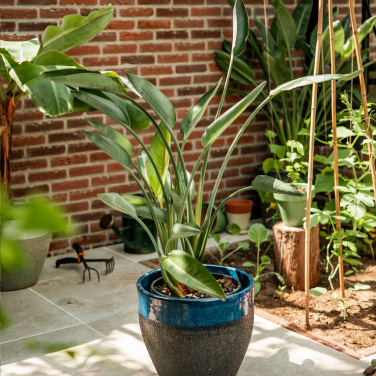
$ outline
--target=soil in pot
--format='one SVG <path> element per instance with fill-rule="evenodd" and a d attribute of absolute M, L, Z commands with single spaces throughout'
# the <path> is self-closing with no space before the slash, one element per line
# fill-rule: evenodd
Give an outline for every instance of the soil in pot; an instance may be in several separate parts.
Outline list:
<path fill-rule="evenodd" d="M 370 290 L 357 291 L 346 305 L 348 316 L 346 320 L 343 319 L 343 313 L 338 305 L 326 294 L 319 297 L 310 296 L 310 332 L 338 343 L 355 351 L 376 346 L 376 261 L 366 258 L 362 258 L 364 273 L 359 273 L 357 277 L 350 275 L 345 277 L 346 289 L 358 283 L 371 285 Z M 261 290 L 255 297 L 256 307 L 281 318 L 300 327 L 305 329 L 305 291 L 294 291 L 287 288 L 282 291 L 282 299 L 278 293 L 280 282 L 272 274 L 261 278 Z M 251 249 L 238 251 L 225 260 L 225 265 L 238 268 L 254 276 L 254 268 L 242 267 L 243 263 L 247 261 L 256 262 L 256 249 L 251 245 Z M 329 293 L 333 294 L 330 289 L 324 267 L 322 266 L 319 286 L 327 288 Z M 204 257 L 204 263 L 214 263 L 214 258 L 207 253 Z M 265 267 L 264 273 L 274 271 L 273 262 Z M 333 282 L 335 286 L 339 286 L 338 276 Z M 345 262 L 345 274 L 349 267 Z M 268 255 L 273 256 L 270 250 Z M 339 290 L 334 291 L 339 295 Z M 346 291 L 346 297 L 350 292 Z"/>

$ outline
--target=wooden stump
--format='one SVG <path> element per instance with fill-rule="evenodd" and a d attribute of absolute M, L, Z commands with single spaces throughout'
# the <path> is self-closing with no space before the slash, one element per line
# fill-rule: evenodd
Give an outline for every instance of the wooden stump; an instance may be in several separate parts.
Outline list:
<path fill-rule="evenodd" d="M 305 290 L 305 281 L 304 277 L 305 269 L 305 232 L 303 228 L 288 227 L 282 221 L 273 226 L 274 240 L 274 271 L 280 273 L 285 279 L 287 287 L 292 287 L 296 290 Z M 319 235 L 319 226 L 311 229 L 310 271 L 310 288 L 316 287 L 320 279 L 320 258 Z"/>

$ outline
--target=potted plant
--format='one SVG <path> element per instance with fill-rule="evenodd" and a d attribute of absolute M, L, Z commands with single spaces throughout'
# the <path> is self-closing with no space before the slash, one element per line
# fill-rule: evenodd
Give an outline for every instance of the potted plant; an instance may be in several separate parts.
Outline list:
<path fill-rule="evenodd" d="M 235 224 L 239 225 L 240 229 L 240 233 L 243 234 L 247 233 L 248 228 L 252 210 L 253 201 L 248 199 L 232 199 L 227 201 L 225 205 L 226 213 L 229 225 Z"/>
<path fill-rule="evenodd" d="M 304 147 L 299 141 L 287 141 L 287 151 L 285 157 L 281 158 L 281 162 L 285 163 L 286 167 L 286 171 L 288 171 L 288 177 L 291 181 L 290 185 L 304 193 L 305 194 L 292 200 L 287 195 L 275 193 L 273 194 L 274 198 L 277 202 L 282 219 L 282 220 L 286 226 L 299 227 L 303 225 L 303 220 L 306 215 L 307 185 L 301 178 L 301 174 L 306 175 L 307 162 L 303 160 L 304 156 Z M 315 187 L 312 185 L 312 200 L 315 195 Z"/>
<path fill-rule="evenodd" d="M 160 376 L 186 374 L 188 369 L 190 375 L 235 375 L 244 356 L 251 337 L 253 322 L 253 280 L 248 274 L 232 268 L 202 265 L 206 244 L 217 212 L 232 198 L 243 192 L 253 189 L 275 193 L 283 193 L 299 196 L 303 194 L 289 185 L 267 176 L 258 176 L 250 186 L 238 190 L 222 201 L 214 212 L 212 210 L 220 183 L 231 155 L 239 139 L 252 120 L 271 99 L 283 91 L 318 82 L 334 79 L 349 79 L 360 72 L 345 76 L 325 76 L 305 77 L 285 84 L 270 92 L 268 96 L 251 114 L 236 135 L 219 170 L 203 223 L 201 218 L 205 176 L 211 146 L 241 113 L 245 111 L 263 90 L 265 82 L 258 86 L 243 99 L 221 115 L 222 107 L 229 80 L 228 73 L 215 119 L 206 129 L 201 139 L 203 148 L 191 172 L 187 171 L 183 153 L 187 140 L 205 112 L 207 106 L 220 86 L 220 81 L 198 100 L 182 121 L 179 131 L 183 142 L 180 146 L 173 129 L 176 124 L 176 113 L 169 99 L 149 82 L 129 72 L 124 78 L 113 72 L 109 73 L 91 72 L 78 69 L 69 70 L 44 72 L 43 77 L 72 87 L 72 94 L 81 101 L 107 115 L 124 127 L 128 135 L 132 135 L 140 146 L 141 150 L 135 159 L 133 145 L 126 136 L 109 126 L 92 120 L 88 120 L 97 132 L 87 132 L 88 137 L 101 149 L 123 166 L 138 185 L 143 194 L 143 198 L 113 193 L 99 194 L 100 198 L 111 207 L 129 215 L 139 222 L 152 239 L 154 248 L 158 255 L 161 269 L 144 274 L 137 283 L 139 302 L 139 315 L 142 334 L 157 371 Z M 249 30 L 247 14 L 243 2 L 238 0 L 234 7 L 234 34 L 229 71 L 231 73 L 233 59 L 243 51 Z M 129 103 L 134 104 L 156 129 L 150 148 L 144 144 L 132 122 L 133 111 L 129 111 Z M 229 275 L 240 283 L 240 291 L 226 297 L 224 291 L 212 273 L 219 273 L 219 280 L 228 280 Z M 127 94 L 123 83 L 149 105 L 160 121 L 156 120 L 144 107 Z M 160 248 L 140 216 L 154 220 L 156 224 L 161 247 Z M 166 296 L 151 292 L 151 284 L 162 277 Z M 200 171 L 197 191 L 195 184 L 196 173 Z M 176 150 L 177 160 L 173 156 L 171 142 Z M 188 299 L 189 296 L 202 297 L 202 293 L 206 298 Z M 193 197 L 196 201 L 195 211 L 192 203 Z"/>

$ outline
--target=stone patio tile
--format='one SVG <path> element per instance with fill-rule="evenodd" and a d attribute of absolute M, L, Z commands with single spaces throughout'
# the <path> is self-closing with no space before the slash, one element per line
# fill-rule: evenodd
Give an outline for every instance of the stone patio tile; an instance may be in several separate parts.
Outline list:
<path fill-rule="evenodd" d="M 2 342 L 5 342 L 31 336 L 79 324 L 81 322 L 70 315 L 47 301 L 40 296 L 28 289 L 10 292 L 1 292 L 2 308 L 9 322 L 9 326 L 2 328 Z M 54 295 L 56 291 L 51 290 Z"/>
<path fill-rule="evenodd" d="M 22 362 L 30 358 L 35 357 L 42 356 L 49 353 L 88 343 L 99 338 L 105 338 L 101 334 L 83 324 L 79 324 L 74 326 L 37 335 L 23 339 L 3 343 L 1 347 L 1 356 L 2 354 L 1 364 L 3 365 L 16 362 Z"/>
<path fill-rule="evenodd" d="M 96 275 L 92 275 L 92 280 L 88 281 L 82 282 L 82 270 L 78 271 L 78 275 L 75 277 L 71 276 L 39 282 L 34 288 L 35 291 L 76 317 L 86 323 L 109 317 L 114 315 L 131 311 L 137 311 L 137 295 L 135 284 L 139 276 L 151 270 L 145 266 L 125 258 L 119 256 L 115 262 L 115 268 L 113 272 L 105 276 L 104 271 L 100 272 L 100 282 L 98 282 Z"/>
<path fill-rule="evenodd" d="M 279 326 L 261 317 L 255 316 L 255 325 L 251 342 L 240 370 L 237 376 L 292 376 L 296 375 L 313 376 L 329 376 L 362 375 L 365 367 L 365 363 L 307 338 L 285 328 Z"/>

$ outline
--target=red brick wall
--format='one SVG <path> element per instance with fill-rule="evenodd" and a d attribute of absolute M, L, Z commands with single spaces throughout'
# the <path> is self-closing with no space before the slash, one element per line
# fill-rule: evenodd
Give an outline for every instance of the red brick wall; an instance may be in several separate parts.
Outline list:
<path fill-rule="evenodd" d="M 68 53 L 89 69 L 115 70 L 123 75 L 127 69 L 151 81 L 170 98 L 176 109 L 179 122 L 194 102 L 222 76 L 213 61 L 213 51 L 220 48 L 223 38 L 231 39 L 231 9 L 224 0 L 2 0 L 1 25 L 2 39 L 15 40 L 27 40 L 40 35 L 47 25 L 59 23 L 64 15 L 78 13 L 86 16 L 91 10 L 105 7 L 109 3 L 114 4 L 115 18 L 102 33 L 85 46 L 73 49 Z M 12 188 L 16 198 L 21 198 L 31 189 L 37 189 L 63 204 L 72 219 L 80 225 L 78 238 L 54 240 L 51 249 L 51 254 L 63 253 L 74 240 L 90 246 L 109 244 L 117 238 L 109 231 L 101 231 L 98 224 L 100 217 L 110 210 L 97 198 L 97 193 L 108 192 L 130 193 L 138 191 L 136 184 L 125 174 L 123 169 L 95 147 L 85 136 L 84 130 L 90 128 L 82 115 L 72 114 L 58 118 L 48 118 L 36 110 L 30 100 L 24 98 L 19 104 L 15 118 L 12 163 Z M 259 116 L 247 130 L 233 154 L 221 185 L 219 197 L 223 197 L 251 182 L 255 166 L 264 160 L 268 148 L 263 133 L 267 125 L 263 117 Z M 232 125 L 215 145 L 211 154 L 205 189 L 208 198 L 224 156 L 240 125 Z M 216 105 L 212 104 L 186 147 L 186 158 L 190 169 L 201 152 L 201 135 L 215 115 Z M 256 14 L 263 18 L 262 1 L 248 0 L 249 16 Z M 150 143 L 153 133 L 149 130 L 142 133 L 145 142 Z M 101 114 L 90 114 L 90 118 L 109 123 Z M 293 8 L 297 0 L 284 1 Z M 258 71 L 256 76 L 261 82 L 262 74 Z M 268 6 L 268 14 L 272 16 L 272 7 Z M 234 102 L 237 98 L 230 98 L 227 103 Z M 242 116 L 240 123 L 247 117 Z"/>

